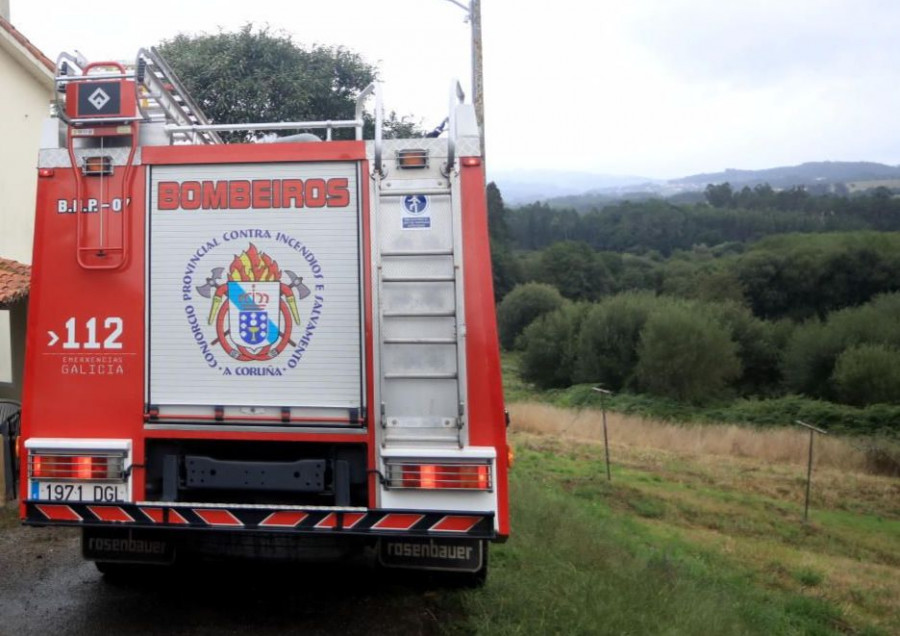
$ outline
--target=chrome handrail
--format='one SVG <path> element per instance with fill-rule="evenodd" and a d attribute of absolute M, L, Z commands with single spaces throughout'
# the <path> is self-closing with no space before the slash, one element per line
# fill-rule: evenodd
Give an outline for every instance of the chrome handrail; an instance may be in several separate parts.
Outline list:
<path fill-rule="evenodd" d="M 165 129 L 169 133 L 180 132 L 237 131 L 264 131 L 286 129 L 322 128 L 329 129 L 358 128 L 362 126 L 362 120 L 340 120 L 275 122 L 255 123 L 215 124 L 167 125 Z"/>
<path fill-rule="evenodd" d="M 376 94 L 376 102 L 380 96 L 380 85 L 375 82 L 372 82 L 361 91 L 357 98 L 355 110 L 355 119 L 360 122 L 364 121 L 364 104 L 367 97 L 373 94 Z M 356 131 L 356 140 L 363 140 L 363 127 L 359 126 Z"/>
<path fill-rule="evenodd" d="M 445 171 L 447 175 L 453 169 L 456 159 L 457 121 L 456 113 L 458 105 L 463 104 L 465 99 L 465 94 L 459 81 L 455 79 L 451 81 L 449 107 L 448 158 Z"/>

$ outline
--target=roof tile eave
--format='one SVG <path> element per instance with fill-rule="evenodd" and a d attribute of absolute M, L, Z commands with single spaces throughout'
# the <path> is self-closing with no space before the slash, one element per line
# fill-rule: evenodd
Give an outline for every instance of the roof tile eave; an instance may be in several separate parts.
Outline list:
<path fill-rule="evenodd" d="M 7 20 L 0 15 L 0 29 L 4 30 L 33 57 L 35 62 L 45 68 L 46 70 L 55 75 L 56 67 L 54 63 Z"/>
<path fill-rule="evenodd" d="M 0 308 L 18 301 L 28 296 L 29 292 L 31 267 L 13 260 L 0 257 Z"/>

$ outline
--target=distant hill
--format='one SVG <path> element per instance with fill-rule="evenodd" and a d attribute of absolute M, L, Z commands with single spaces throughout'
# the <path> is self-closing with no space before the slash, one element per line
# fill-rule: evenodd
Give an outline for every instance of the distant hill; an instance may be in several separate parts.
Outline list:
<path fill-rule="evenodd" d="M 544 201 L 555 207 L 566 207 L 584 211 L 623 199 L 667 198 L 677 202 L 686 203 L 702 200 L 702 193 L 708 184 L 730 183 L 734 190 L 766 183 L 779 190 L 801 185 L 815 191 L 833 191 L 833 185 L 842 184 L 851 192 L 882 186 L 900 189 L 900 167 L 871 162 L 849 162 L 828 161 L 803 163 L 799 165 L 756 170 L 728 169 L 722 172 L 697 174 L 666 181 L 636 176 L 625 176 L 579 172 L 527 171 L 490 173 L 488 178 L 496 182 L 506 203 L 513 206 Z"/>
<path fill-rule="evenodd" d="M 733 186 L 753 185 L 767 183 L 774 188 L 821 183 L 841 183 L 876 180 L 895 179 L 900 178 L 900 167 L 871 162 L 832 162 L 809 162 L 795 166 L 781 167 L 759 170 L 744 170 L 728 169 L 723 172 L 698 174 L 668 181 L 672 184 L 691 184 L 705 188 L 708 183 L 716 184 L 728 182 Z"/>
<path fill-rule="evenodd" d="M 513 205 L 525 204 L 557 197 L 582 194 L 589 191 L 600 190 L 607 191 L 614 195 L 620 189 L 658 181 L 644 177 L 602 174 L 581 172 L 525 170 L 520 171 L 489 172 L 488 179 L 496 183 L 506 204 Z"/>

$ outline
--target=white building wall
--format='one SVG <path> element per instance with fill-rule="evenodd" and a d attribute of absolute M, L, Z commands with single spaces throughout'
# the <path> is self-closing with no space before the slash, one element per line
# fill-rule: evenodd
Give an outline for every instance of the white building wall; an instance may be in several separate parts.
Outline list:
<path fill-rule="evenodd" d="M 42 122 L 48 116 L 51 91 L 4 49 L 0 46 L 0 85 L 3 98 L 0 102 L 0 197 L 0 255 L 27 264 L 31 263 L 35 206 L 36 168 Z"/>

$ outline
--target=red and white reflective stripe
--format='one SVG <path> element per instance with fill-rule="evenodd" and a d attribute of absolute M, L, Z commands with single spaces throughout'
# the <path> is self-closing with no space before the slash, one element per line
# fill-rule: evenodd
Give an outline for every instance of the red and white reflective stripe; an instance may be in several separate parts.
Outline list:
<path fill-rule="evenodd" d="M 40 504 L 35 507 L 49 520 L 58 521 L 83 521 L 83 518 L 78 514 L 70 506 L 62 505 L 47 505 L 49 504 L 40 505 Z"/>
<path fill-rule="evenodd" d="M 314 527 L 318 529 L 336 529 L 340 527 L 342 529 L 351 529 L 359 523 L 367 514 L 363 513 L 346 512 L 348 513 L 330 513 L 318 523 Z M 341 525 L 338 524 L 339 518 L 339 514 L 343 515 Z"/>
<path fill-rule="evenodd" d="M 285 528 L 295 527 L 309 516 L 308 513 L 292 511 L 278 511 L 272 513 L 262 521 L 259 525 L 263 527 L 287 527 Z"/>
<path fill-rule="evenodd" d="M 110 506 L 88 506 L 88 508 L 99 520 L 107 522 L 119 522 L 132 523 L 136 520 L 120 507 Z"/>
<path fill-rule="evenodd" d="M 333 529 L 337 527 L 337 515 L 334 513 L 329 513 L 328 515 L 315 525 L 315 528 L 324 529 Z"/>
<path fill-rule="evenodd" d="M 371 527 L 374 530 L 409 530 L 425 516 L 418 514 L 411 514 L 397 513 L 395 514 L 388 514 Z"/>
<path fill-rule="evenodd" d="M 163 509 L 159 508 L 141 508 L 140 510 L 154 523 L 164 523 L 164 513 Z"/>
<path fill-rule="evenodd" d="M 476 516 L 446 516 L 432 526 L 429 530 L 435 532 L 468 532 L 483 518 Z"/>
<path fill-rule="evenodd" d="M 193 512 L 197 514 L 203 521 L 210 525 L 216 526 L 237 527 L 243 527 L 244 525 L 237 517 L 230 512 L 226 510 L 193 509 Z"/>
<path fill-rule="evenodd" d="M 183 525 L 189 525 L 189 523 L 180 513 L 173 509 L 169 509 L 168 513 L 169 517 L 169 523 Z"/>
<path fill-rule="evenodd" d="M 342 527 L 345 529 L 351 529 L 359 523 L 366 515 L 365 513 L 343 513 L 343 522 Z"/>

